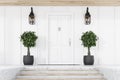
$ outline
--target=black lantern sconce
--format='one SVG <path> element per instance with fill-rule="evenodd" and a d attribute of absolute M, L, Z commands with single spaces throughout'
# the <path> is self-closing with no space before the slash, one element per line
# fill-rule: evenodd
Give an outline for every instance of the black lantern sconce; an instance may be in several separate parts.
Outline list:
<path fill-rule="evenodd" d="M 91 16 L 89 12 L 89 9 L 88 6 L 85 14 L 85 24 L 88 25 L 91 23 Z"/>
<path fill-rule="evenodd" d="M 35 17 L 33 12 L 33 8 L 31 6 L 31 11 L 29 15 L 29 24 L 34 25 L 35 23 Z"/>

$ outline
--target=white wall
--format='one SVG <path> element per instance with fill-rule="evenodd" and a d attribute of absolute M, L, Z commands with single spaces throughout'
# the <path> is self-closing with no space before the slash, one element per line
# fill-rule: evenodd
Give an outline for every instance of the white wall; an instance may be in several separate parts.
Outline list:
<path fill-rule="evenodd" d="M 90 12 L 92 17 L 92 21 L 91 25 L 85 25 L 84 22 L 84 15 L 86 11 L 86 6 L 79 6 L 73 7 L 67 6 L 61 7 L 45 6 L 47 7 L 41 6 L 37 6 L 33 7 L 36 18 L 36 24 L 34 25 L 29 25 L 28 20 L 28 16 L 30 12 L 30 6 L 0 6 L 0 54 L 0 64 L 9 64 L 16 65 L 14 64 L 22 65 L 22 58 L 27 52 L 25 47 L 20 42 L 20 33 L 21 35 L 24 31 L 28 31 L 30 30 L 35 31 L 38 36 L 37 44 L 35 48 L 31 48 L 31 54 L 34 55 L 35 59 L 35 65 L 40 64 L 48 64 L 49 62 L 48 54 L 49 56 L 48 47 L 48 15 L 50 14 L 57 13 L 61 14 L 62 13 L 68 13 L 72 14 L 74 19 L 73 33 L 73 39 L 74 63 L 77 64 L 83 64 L 83 55 L 86 55 L 87 51 L 88 50 L 81 45 L 81 41 L 79 40 L 83 32 L 90 30 L 94 31 L 98 36 L 99 38 L 99 40 L 96 47 L 91 48 L 91 52 L 95 57 L 95 64 L 98 65 L 98 64 L 103 65 L 120 65 L 120 53 L 120 27 L 120 7 L 106 7 L 102 6 L 102 7 L 97 6 L 88 7 L 90 8 Z"/>

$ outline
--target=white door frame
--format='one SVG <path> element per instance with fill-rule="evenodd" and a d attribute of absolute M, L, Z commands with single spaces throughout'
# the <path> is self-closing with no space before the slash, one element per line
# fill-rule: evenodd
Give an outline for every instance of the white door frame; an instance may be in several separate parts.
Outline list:
<path fill-rule="evenodd" d="M 62 12 L 61 13 L 59 12 L 59 13 L 56 13 L 56 12 L 51 12 L 51 13 L 48 13 L 47 17 L 49 19 L 49 16 L 57 16 L 58 15 L 58 16 L 71 16 L 72 19 L 71 20 L 72 20 L 72 27 L 71 28 L 72 28 L 72 32 L 71 33 L 73 34 L 71 35 L 71 48 L 72 48 L 72 54 L 73 54 L 73 65 L 75 62 L 74 62 L 74 56 L 75 54 L 74 54 L 74 18 L 72 13 L 62 13 Z M 49 60 L 51 59 L 49 57 L 50 57 L 49 48 L 50 45 L 49 45 L 49 41 L 50 39 L 49 38 L 51 37 L 49 36 L 49 20 L 48 20 L 48 64 L 51 65 L 49 64 L 50 63 Z M 66 65 L 69 65 L 69 64 L 66 64 Z M 57 65 L 57 64 L 56 64 Z M 65 65 L 65 64 L 64 65 Z M 70 65 L 71 65 L 71 64 Z"/>

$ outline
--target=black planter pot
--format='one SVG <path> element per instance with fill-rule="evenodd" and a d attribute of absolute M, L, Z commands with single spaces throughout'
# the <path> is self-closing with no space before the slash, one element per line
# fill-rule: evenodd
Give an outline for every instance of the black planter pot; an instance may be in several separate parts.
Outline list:
<path fill-rule="evenodd" d="M 23 60 L 24 65 L 33 65 L 34 59 L 34 57 L 32 56 L 25 56 L 24 55 Z"/>
<path fill-rule="evenodd" d="M 84 65 L 93 65 L 94 63 L 94 56 L 86 55 L 88 56 L 84 56 Z"/>

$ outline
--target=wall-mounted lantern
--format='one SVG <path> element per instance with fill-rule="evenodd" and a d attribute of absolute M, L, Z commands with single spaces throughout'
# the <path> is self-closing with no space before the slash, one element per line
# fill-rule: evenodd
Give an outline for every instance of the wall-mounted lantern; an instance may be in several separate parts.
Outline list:
<path fill-rule="evenodd" d="M 89 8 L 87 7 L 85 15 L 85 24 L 88 25 L 91 23 L 91 16 L 89 12 Z"/>
<path fill-rule="evenodd" d="M 31 11 L 29 15 L 29 24 L 34 25 L 35 23 L 35 16 L 33 12 L 33 8 L 31 6 Z"/>

